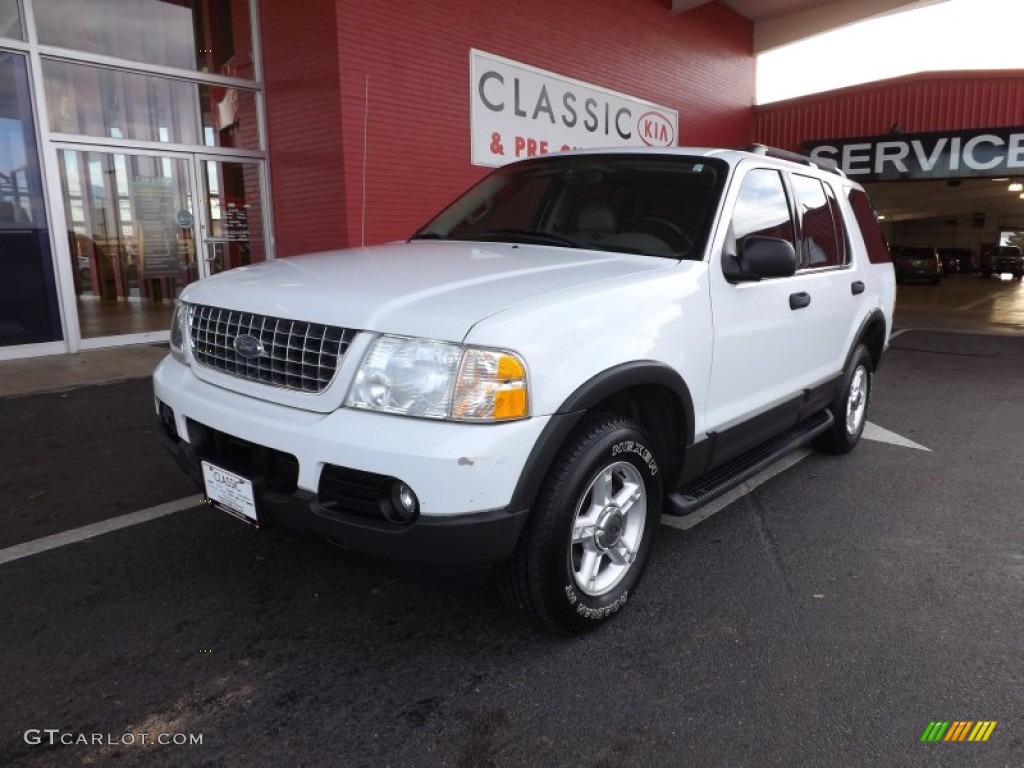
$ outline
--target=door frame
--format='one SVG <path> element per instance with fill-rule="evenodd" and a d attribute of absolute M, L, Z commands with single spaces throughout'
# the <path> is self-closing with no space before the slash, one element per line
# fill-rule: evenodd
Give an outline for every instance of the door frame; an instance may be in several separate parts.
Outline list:
<path fill-rule="evenodd" d="M 206 254 L 208 244 L 223 242 L 238 242 L 229 238 L 213 237 L 210 233 L 212 229 L 207 217 L 208 207 L 204 204 L 203 197 L 205 191 L 204 162 L 211 162 L 248 164 L 257 166 L 259 184 L 260 206 L 260 220 L 265 260 L 269 261 L 274 258 L 269 199 L 269 188 L 265 159 L 248 156 L 229 155 L 206 152 L 193 152 L 192 169 L 194 184 L 198 192 L 197 200 L 202 214 L 201 220 L 197 215 L 196 224 L 201 227 L 196 236 L 197 258 L 200 262 L 200 279 L 211 276 L 211 260 Z"/>
<path fill-rule="evenodd" d="M 173 145 L 165 149 L 151 146 L 142 147 L 133 142 L 115 143 L 107 141 L 75 141 L 53 139 L 47 143 L 44 185 L 52 222 L 61 226 L 51 230 L 51 241 L 54 248 L 55 268 L 68 352 L 144 343 L 169 342 L 169 329 L 119 335 L 82 338 L 68 238 L 56 236 L 66 230 L 68 218 L 61 175 L 60 154 L 62 150 L 157 157 L 183 160 L 190 176 L 188 188 L 192 200 L 193 228 L 198 279 L 209 276 L 209 264 L 206 258 L 209 227 L 203 198 L 204 190 L 200 178 L 204 160 L 257 164 L 261 200 L 264 252 L 268 261 L 274 258 L 270 213 L 268 173 L 265 158 L 250 154 L 198 151 Z"/>

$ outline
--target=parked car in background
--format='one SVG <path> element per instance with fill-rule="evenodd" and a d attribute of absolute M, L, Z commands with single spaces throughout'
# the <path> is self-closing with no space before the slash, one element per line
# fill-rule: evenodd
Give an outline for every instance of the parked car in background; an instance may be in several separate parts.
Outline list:
<path fill-rule="evenodd" d="M 943 265 L 943 270 L 945 275 L 964 273 L 972 271 L 972 264 L 971 251 L 966 248 L 958 248 L 951 247 L 947 248 L 940 248 L 939 252 Z"/>
<path fill-rule="evenodd" d="M 983 254 L 980 267 L 980 271 L 985 278 L 995 274 L 1011 273 L 1015 279 L 1020 280 L 1024 274 L 1024 256 L 1019 246 L 1012 245 L 1002 245 L 991 248 Z"/>
<path fill-rule="evenodd" d="M 939 284 L 942 274 L 942 261 L 936 248 L 928 246 L 903 246 L 896 249 L 894 255 L 895 276 L 897 281 L 914 280 L 926 280 L 934 284 Z"/>

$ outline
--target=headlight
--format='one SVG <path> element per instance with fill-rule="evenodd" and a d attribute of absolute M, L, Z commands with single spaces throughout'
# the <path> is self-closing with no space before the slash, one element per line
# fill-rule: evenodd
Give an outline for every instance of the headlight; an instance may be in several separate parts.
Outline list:
<path fill-rule="evenodd" d="M 444 342 L 383 335 L 374 342 L 361 363 L 346 401 L 346 406 L 384 412 L 429 418 L 485 422 L 525 418 L 528 414 L 526 367 L 521 358 L 511 352 L 473 347 Z"/>
<path fill-rule="evenodd" d="M 170 340 L 169 344 L 171 353 L 174 358 L 185 365 L 190 365 L 186 351 L 188 343 L 189 333 L 188 323 L 189 319 L 189 305 L 180 301 L 176 301 L 170 329 Z"/>

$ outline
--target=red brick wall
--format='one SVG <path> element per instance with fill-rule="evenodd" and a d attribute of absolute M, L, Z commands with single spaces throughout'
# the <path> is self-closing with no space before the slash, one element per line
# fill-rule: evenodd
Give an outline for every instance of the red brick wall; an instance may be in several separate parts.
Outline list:
<path fill-rule="evenodd" d="M 270 171 L 277 255 L 284 256 L 347 245 L 345 170 L 341 125 L 341 92 L 336 7 L 336 0 L 267 0 L 261 3 L 261 33 Z"/>
<path fill-rule="evenodd" d="M 1020 126 L 1024 117 L 1024 71 L 1018 70 L 983 71 L 926 72 L 821 93 L 760 106 L 755 111 L 755 133 L 757 141 L 800 152 L 805 141 L 884 135 L 896 124 L 904 133 L 912 133 Z"/>
<path fill-rule="evenodd" d="M 487 170 L 470 164 L 469 55 L 471 47 L 673 108 L 680 112 L 680 143 L 692 145 L 743 145 L 751 142 L 754 69 L 751 23 L 716 2 L 679 16 L 670 14 L 668 0 L 520 0 L 516 3 L 481 3 L 476 0 L 435 0 L 429 3 L 383 3 L 378 0 L 337 0 L 333 50 L 324 42 L 328 0 L 318 0 L 298 19 L 285 0 L 263 0 L 264 52 L 278 254 L 289 255 L 306 249 L 360 244 L 362 231 L 368 244 L 405 237 Z M 283 87 L 289 71 L 295 79 L 310 56 L 325 71 L 315 99 Z M 307 29 L 312 37 L 291 50 L 280 42 L 285 32 L 275 24 Z M 336 57 L 338 84 L 330 93 L 326 69 L 331 56 Z M 333 195 L 308 194 L 327 183 Z M 318 232 L 301 231 L 319 220 Z"/>

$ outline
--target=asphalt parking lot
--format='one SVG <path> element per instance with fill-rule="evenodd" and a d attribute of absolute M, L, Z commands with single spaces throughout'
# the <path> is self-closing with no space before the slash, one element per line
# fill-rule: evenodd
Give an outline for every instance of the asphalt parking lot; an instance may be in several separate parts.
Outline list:
<path fill-rule="evenodd" d="M 405 577 L 353 560 L 325 543 L 274 529 L 258 532 L 206 506 L 184 504 L 182 511 L 14 560 L 19 545 L 196 494 L 153 437 L 149 382 L 141 380 L 1 400 L 0 559 L 0 766 L 126 765 L 169 766 L 1019 766 L 1024 765 L 1024 533 L 1022 522 L 1024 337 L 910 330 L 897 336 L 879 374 L 869 418 L 877 429 L 848 457 L 811 454 L 687 531 L 664 524 L 643 586 L 622 616 L 597 633 L 573 639 L 551 637 L 508 614 L 488 584 Z M 930 721 L 997 721 L 986 743 L 921 742 Z"/>

